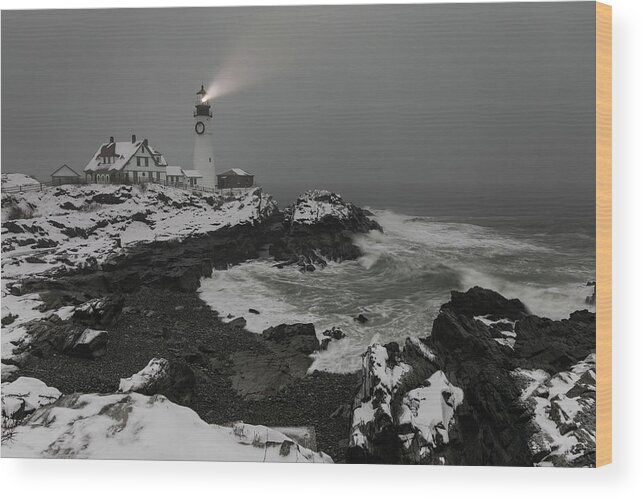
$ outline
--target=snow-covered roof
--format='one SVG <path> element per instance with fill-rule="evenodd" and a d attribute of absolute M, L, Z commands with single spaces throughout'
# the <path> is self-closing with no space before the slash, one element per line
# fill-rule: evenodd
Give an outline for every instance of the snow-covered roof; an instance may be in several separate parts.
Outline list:
<path fill-rule="evenodd" d="M 237 168 L 233 168 L 219 174 L 218 176 L 228 175 L 247 176 L 253 176 L 253 175 L 241 169 Z"/>
<path fill-rule="evenodd" d="M 167 166 L 166 171 L 166 175 L 169 176 L 183 176 L 183 171 L 181 167 L 179 166 Z"/>
<path fill-rule="evenodd" d="M 67 177 L 74 176 L 78 177 L 80 175 L 67 165 L 65 164 L 64 164 L 53 172 L 51 175 L 53 177 Z"/>
<path fill-rule="evenodd" d="M 185 176 L 189 178 L 201 178 L 202 176 L 201 172 L 200 172 L 197 170 L 183 170 Z"/>
<path fill-rule="evenodd" d="M 159 167 L 167 165 L 165 158 L 148 144 L 146 145 L 144 140 L 133 142 L 110 142 L 101 144 L 92 158 L 84 169 L 84 171 L 118 171 L 122 170 L 133 156 L 142 148 L 146 147 Z M 114 161 L 110 163 L 105 163 L 101 160 L 105 155 L 115 157 Z"/>

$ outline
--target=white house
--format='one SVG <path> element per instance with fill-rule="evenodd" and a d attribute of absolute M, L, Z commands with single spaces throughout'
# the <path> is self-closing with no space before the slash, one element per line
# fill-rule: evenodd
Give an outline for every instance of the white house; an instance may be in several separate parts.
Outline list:
<path fill-rule="evenodd" d="M 86 180 L 91 182 L 102 183 L 148 182 L 154 181 L 164 183 L 166 179 L 166 171 L 167 163 L 162 154 L 150 146 L 147 139 L 138 140 L 133 134 L 130 142 L 115 142 L 113 137 L 106 143 L 101 144 L 97 151 L 84 169 Z"/>
<path fill-rule="evenodd" d="M 101 144 L 97 151 L 84 169 L 85 177 L 88 182 L 103 183 L 132 183 L 153 182 L 170 185 L 191 186 L 201 185 L 202 174 L 196 170 L 185 170 L 178 166 L 168 166 L 167 162 L 162 154 L 151 146 L 147 139 L 139 140 L 133 134 L 130 142 L 115 142 L 114 137 L 110 137 L 109 142 Z"/>

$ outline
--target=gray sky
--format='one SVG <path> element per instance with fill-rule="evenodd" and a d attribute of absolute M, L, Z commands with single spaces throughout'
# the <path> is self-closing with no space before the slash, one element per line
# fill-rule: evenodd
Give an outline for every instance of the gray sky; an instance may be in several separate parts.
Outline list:
<path fill-rule="evenodd" d="M 284 201 L 305 188 L 322 187 L 338 190 L 356 201 L 383 207 L 402 192 L 408 192 L 419 212 L 433 200 L 464 199 L 484 190 L 491 205 L 506 196 L 537 210 L 552 199 L 572 198 L 585 205 L 594 199 L 594 2 L 573 3 L 483 4 L 400 6 L 23 11 L 2 11 L 2 170 L 28 172 L 44 179 L 63 162 L 80 171 L 100 144 L 111 135 L 126 141 L 132 133 L 148 138 L 174 165 L 191 166 L 193 143 L 192 105 L 198 85 L 216 83 L 214 142 L 217 169 L 244 168 Z"/>

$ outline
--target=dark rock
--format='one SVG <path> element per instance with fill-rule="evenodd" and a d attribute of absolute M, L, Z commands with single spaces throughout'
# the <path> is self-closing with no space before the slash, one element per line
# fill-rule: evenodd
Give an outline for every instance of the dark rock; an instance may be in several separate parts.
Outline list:
<path fill-rule="evenodd" d="M 103 330 L 100 331 L 87 328 L 77 337 L 71 346 L 63 351 L 63 353 L 68 353 L 69 355 L 91 359 L 102 357 L 106 352 L 108 341 L 108 332 Z"/>
<path fill-rule="evenodd" d="M 366 323 L 368 320 L 368 318 L 364 315 L 360 313 L 359 315 L 354 318 L 354 321 L 358 322 L 362 324 Z"/>
<path fill-rule="evenodd" d="M 451 291 L 451 301 L 441 307 L 448 308 L 459 314 L 469 317 L 491 315 L 512 320 L 517 320 L 530 314 L 524 304 L 517 299 L 507 299 L 494 291 L 475 286 L 464 293 L 457 291 Z"/>
<path fill-rule="evenodd" d="M 25 262 L 30 263 L 36 264 L 40 264 L 45 263 L 45 261 L 35 256 L 29 256 L 25 258 Z"/>
<path fill-rule="evenodd" d="M 167 361 L 166 359 L 156 358 L 151 360 L 145 368 L 140 372 L 147 370 L 152 366 L 154 367 L 154 375 L 148 377 L 141 385 L 130 388 L 129 382 L 131 378 L 121 380 L 120 387 L 121 391 L 135 391 L 147 395 L 151 395 L 162 394 L 172 401 L 181 405 L 189 405 L 195 396 L 197 383 L 197 379 L 195 373 L 185 362 L 178 360 Z"/>
<path fill-rule="evenodd" d="M 257 315 L 261 313 L 257 310 L 252 308 L 250 308 L 248 309 L 249 313 L 257 314 Z"/>
<path fill-rule="evenodd" d="M 381 226 L 371 219 L 359 208 L 345 201 L 336 194 L 325 191 L 310 191 L 298 197 L 295 203 L 284 210 L 282 226 L 275 226 L 272 234 L 273 240 L 269 248 L 269 254 L 279 261 L 280 266 L 297 264 L 302 272 L 311 272 L 326 266 L 328 261 L 354 260 L 363 254 L 353 241 L 354 233 L 365 233 L 371 230 L 382 230 Z M 320 204 L 324 206 L 324 216 L 317 216 L 317 208 Z"/>
<path fill-rule="evenodd" d="M 232 327 L 236 329 L 244 329 L 247 323 L 246 319 L 242 317 L 238 317 L 230 321 L 228 324 Z"/>
<path fill-rule="evenodd" d="M 514 348 L 516 354 L 520 359 L 518 364 L 522 367 L 532 369 L 543 369 L 551 374 L 568 369 L 573 364 L 582 360 L 595 350 L 596 346 L 595 339 L 596 329 L 595 314 L 587 311 L 578 311 L 571 314 L 569 319 L 557 321 L 535 316 L 530 316 L 518 321 L 515 326 L 516 336 L 516 342 Z"/>
<path fill-rule="evenodd" d="M 338 340 L 343 338 L 346 336 L 344 332 L 338 328 L 337 327 L 333 327 L 330 329 L 326 330 L 322 332 L 322 335 L 328 337 L 328 338 Z"/>
<path fill-rule="evenodd" d="M 121 313 L 123 308 L 124 298 L 122 295 L 113 295 L 108 297 L 91 300 L 79 306 L 74 310 L 73 319 L 79 322 L 95 326 L 108 326 L 112 324 L 117 320 Z"/>
<path fill-rule="evenodd" d="M 268 340 L 283 345 L 288 345 L 289 347 L 306 354 L 311 354 L 321 347 L 316 335 L 314 325 L 310 323 L 306 324 L 300 323 L 294 324 L 283 324 L 263 330 L 262 336 Z"/>
<path fill-rule="evenodd" d="M 3 326 L 6 326 L 12 324 L 18 317 L 19 316 L 10 313 L 2 317 L 1 321 L 0 321 Z"/>
<path fill-rule="evenodd" d="M 8 232 L 16 234 L 25 232 L 24 228 L 18 223 L 14 221 L 7 221 L 2 223 L 2 227 L 6 229 L 7 229 Z"/>

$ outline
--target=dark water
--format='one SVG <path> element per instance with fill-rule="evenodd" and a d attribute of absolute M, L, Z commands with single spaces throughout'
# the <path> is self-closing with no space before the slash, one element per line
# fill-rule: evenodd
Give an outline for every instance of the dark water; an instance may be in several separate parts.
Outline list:
<path fill-rule="evenodd" d="M 347 333 L 347 339 L 332 343 L 328 350 L 317 355 L 312 368 L 333 371 L 350 371 L 358 368 L 361 354 L 369 343 L 427 336 L 440 305 L 448 300 L 451 289 L 465 290 L 476 285 L 496 290 L 509 298 L 520 298 L 533 313 L 557 319 L 566 317 L 573 311 L 587 307 L 584 300 L 593 290 L 585 284 L 595 277 L 595 239 L 591 226 L 572 222 L 553 224 L 545 219 L 528 222 L 526 218 L 468 217 L 468 221 L 445 218 L 401 215 L 389 210 L 375 210 L 376 218 L 384 228 L 384 234 L 374 232 L 356 239 L 365 255 L 357 261 L 330 265 L 324 270 L 304 275 L 293 268 L 275 269 L 270 261 L 253 261 L 228 270 L 215 272 L 212 278 L 202 280 L 201 294 L 205 301 L 225 315 L 245 316 L 250 330 L 260 332 L 269 326 L 287 322 L 313 322 L 319 332 L 336 325 Z M 358 325 L 351 318 L 362 312 L 370 319 L 365 325 Z M 249 307 L 262 311 L 260 315 L 247 314 Z"/>

